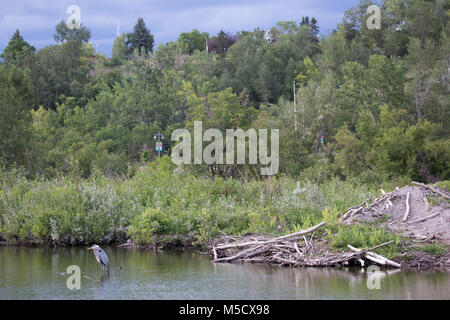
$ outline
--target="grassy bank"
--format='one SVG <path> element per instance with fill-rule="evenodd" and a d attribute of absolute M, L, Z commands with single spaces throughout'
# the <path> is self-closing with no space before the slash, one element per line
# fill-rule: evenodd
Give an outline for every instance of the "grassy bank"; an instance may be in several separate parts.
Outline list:
<path fill-rule="evenodd" d="M 299 190 L 296 179 L 283 177 L 248 182 L 232 179 L 198 177 L 181 170 L 175 173 L 173 164 L 167 157 L 136 172 L 135 177 L 122 181 L 110 181 L 96 171 L 88 180 L 63 177 L 56 179 L 27 180 L 17 171 L 2 172 L 0 195 L 0 235 L 10 243 L 33 244 L 81 244 L 123 241 L 129 238 L 138 243 L 147 244 L 169 244 L 175 237 L 190 240 L 186 245 L 205 244 L 220 233 L 239 235 L 250 233 L 286 234 L 310 227 L 323 220 L 327 220 L 327 237 L 334 249 L 344 248 L 349 241 L 356 246 L 365 247 L 395 239 L 398 243 L 398 237 L 374 225 L 350 226 L 336 226 L 337 213 L 370 197 L 379 196 L 379 186 L 363 184 L 354 181 L 343 181 L 333 179 L 319 185 L 310 181 L 301 181 Z M 384 185 L 386 191 L 394 186 Z M 387 251 L 396 249 L 393 244 Z"/>

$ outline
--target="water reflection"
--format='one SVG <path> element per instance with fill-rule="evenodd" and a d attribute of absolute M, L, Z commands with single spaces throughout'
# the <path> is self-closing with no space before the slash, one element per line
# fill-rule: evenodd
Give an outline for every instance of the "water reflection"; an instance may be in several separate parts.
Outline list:
<path fill-rule="evenodd" d="M 138 250 L 110 247 L 104 248 L 110 258 L 111 274 L 102 273 L 96 260 L 83 248 L 29 248 L 4 246 L 0 248 L 0 299 L 450 299 L 450 272 L 411 272 L 396 270 L 381 271 L 380 289 L 369 290 L 367 286 L 368 273 L 358 268 L 314 268 L 294 269 L 274 266 L 243 264 L 211 264 L 209 257 L 190 251 L 185 252 Z M 69 275 L 63 273 L 69 265 L 79 265 L 82 274 L 80 290 L 70 290 L 65 286 Z"/>

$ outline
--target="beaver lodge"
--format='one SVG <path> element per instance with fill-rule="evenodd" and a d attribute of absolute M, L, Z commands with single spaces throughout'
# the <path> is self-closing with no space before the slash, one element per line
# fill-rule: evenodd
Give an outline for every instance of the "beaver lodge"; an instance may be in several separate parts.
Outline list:
<path fill-rule="evenodd" d="M 448 253 L 438 257 L 416 250 L 417 246 L 436 242 L 446 245 L 450 244 L 450 210 L 449 203 L 450 197 L 447 191 L 412 181 L 413 186 L 405 186 L 387 194 L 382 190 L 382 196 L 374 200 L 368 199 L 358 205 L 348 209 L 343 215 L 339 214 L 337 224 L 345 225 L 363 223 L 377 223 L 381 227 L 405 239 L 405 252 L 399 257 L 392 260 L 374 252 L 378 248 L 391 244 L 393 240 L 379 244 L 371 248 L 358 248 L 348 242 L 346 250 L 337 251 L 330 248 L 326 235 L 329 231 L 325 220 L 309 229 L 278 237 L 255 235 L 237 236 L 221 235 L 210 248 L 210 252 L 213 257 L 213 262 L 238 262 L 267 263 L 297 267 L 358 265 L 362 267 L 373 265 L 396 268 L 427 267 L 450 267 L 450 257 Z M 407 259 L 412 254 L 415 259 Z"/>

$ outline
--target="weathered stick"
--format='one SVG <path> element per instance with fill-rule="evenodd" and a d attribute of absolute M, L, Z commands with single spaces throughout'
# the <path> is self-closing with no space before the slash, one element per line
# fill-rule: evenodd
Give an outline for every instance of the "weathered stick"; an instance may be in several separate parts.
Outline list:
<path fill-rule="evenodd" d="M 427 199 L 425 195 L 422 193 L 423 202 L 425 203 L 428 208 L 429 206 L 429 204 Z"/>
<path fill-rule="evenodd" d="M 300 256 L 304 255 L 303 254 L 299 249 L 297 243 L 298 242 L 294 242 L 294 245 L 295 249 Z"/>
<path fill-rule="evenodd" d="M 235 248 L 247 246 L 252 245 L 264 245 L 281 241 L 282 240 L 297 236 L 303 235 L 312 232 L 325 224 L 325 221 L 322 221 L 322 222 L 315 226 L 308 229 L 304 230 L 291 234 L 283 236 L 278 237 L 273 239 L 261 242 L 249 242 L 230 244 L 215 247 L 217 248 L 215 249 L 220 249 Z"/>
<path fill-rule="evenodd" d="M 401 265 L 380 255 L 370 251 L 369 251 L 365 254 L 367 255 L 375 257 L 375 258 L 384 259 L 388 265 L 399 268 L 401 267 Z"/>
<path fill-rule="evenodd" d="M 213 251 L 214 259 L 216 262 L 217 258 L 217 253 L 215 248 L 213 245 L 213 250 L 212 248 Z"/>
<path fill-rule="evenodd" d="M 422 218 L 420 218 L 413 220 L 409 221 L 409 223 L 413 223 L 422 222 L 426 220 L 437 216 L 438 215 L 440 215 L 440 212 L 439 212 L 432 214 Z"/>
<path fill-rule="evenodd" d="M 369 198 L 365 200 L 360 204 L 355 206 L 349 209 L 346 214 L 345 213 L 341 218 L 341 215 L 340 212 L 337 216 L 338 218 L 340 217 L 339 221 L 342 220 L 344 220 L 348 215 L 349 214 L 357 208 L 362 207 L 371 199 Z"/>
<path fill-rule="evenodd" d="M 448 199 L 450 199 L 450 196 L 449 196 L 441 191 L 427 185 L 420 183 L 412 181 L 411 184 L 417 185 L 428 189 L 431 191 L 441 195 Z"/>
<path fill-rule="evenodd" d="M 365 251 L 371 251 L 383 246 L 387 245 L 393 242 L 395 240 L 390 240 L 390 241 L 377 245 L 366 250 L 362 250 Z"/>
<path fill-rule="evenodd" d="M 360 212 L 364 207 L 363 205 L 358 208 L 356 209 L 351 209 L 343 216 L 337 221 L 340 222 L 341 222 L 341 221 L 346 219 L 349 215 L 351 216 L 355 214 Z"/>
<path fill-rule="evenodd" d="M 349 244 L 348 243 L 348 248 L 354 251 L 359 253 L 363 253 L 363 254 L 365 258 L 374 262 L 381 265 L 388 265 L 394 267 L 399 268 L 402 266 L 401 265 L 382 256 L 373 252 L 369 251 L 364 252 L 364 250 L 354 247 Z"/>
<path fill-rule="evenodd" d="M 242 256 L 247 255 L 247 258 L 249 253 L 258 249 L 262 247 L 260 246 L 255 246 L 257 247 L 252 247 L 248 249 L 246 249 L 233 256 L 229 257 L 222 258 L 218 259 L 216 259 L 212 262 L 220 262 L 224 261 L 225 262 L 234 260 Z"/>
<path fill-rule="evenodd" d="M 388 208 L 393 206 L 392 201 L 391 203 L 390 199 L 387 199 L 386 203 L 386 207 L 388 210 Z"/>
<path fill-rule="evenodd" d="M 405 214 L 403 218 L 403 221 L 404 223 L 407 219 L 409 214 L 410 209 L 409 202 L 410 192 L 408 192 L 406 198 L 406 209 Z"/>
<path fill-rule="evenodd" d="M 387 263 L 387 261 L 383 259 L 379 259 L 375 257 L 365 254 L 364 256 L 365 258 L 374 262 L 380 265 L 385 266 Z"/>
<path fill-rule="evenodd" d="M 280 262 L 284 264 L 296 265 L 297 263 L 297 261 L 294 261 L 282 258 L 280 256 L 276 255 L 272 258 L 275 260 Z"/>
<path fill-rule="evenodd" d="M 341 221 L 346 219 L 348 216 L 349 215 L 353 212 L 353 209 L 351 209 L 347 211 L 338 221 L 338 222 L 342 222 Z"/>

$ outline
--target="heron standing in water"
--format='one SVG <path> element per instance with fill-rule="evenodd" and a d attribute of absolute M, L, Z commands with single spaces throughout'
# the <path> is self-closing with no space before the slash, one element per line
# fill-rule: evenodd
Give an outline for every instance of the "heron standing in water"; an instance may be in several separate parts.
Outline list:
<path fill-rule="evenodd" d="M 94 245 L 87 249 L 89 250 L 93 250 L 96 260 L 101 264 L 102 268 L 102 272 L 104 271 L 109 272 L 109 261 L 107 256 L 103 249 L 101 249 L 98 245 L 94 244 Z"/>

